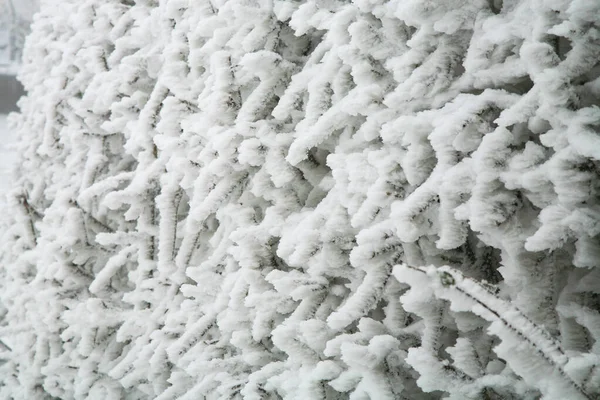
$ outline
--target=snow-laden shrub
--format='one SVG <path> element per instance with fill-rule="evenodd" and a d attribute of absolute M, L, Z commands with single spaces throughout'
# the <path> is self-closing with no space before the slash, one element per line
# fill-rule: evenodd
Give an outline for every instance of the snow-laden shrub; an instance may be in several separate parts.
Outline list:
<path fill-rule="evenodd" d="M 0 279 L 0 358 L 0 396 L 4 399 L 444 399 L 597 399 L 600 395 L 600 178 L 600 2 L 585 0 L 365 0 L 347 1 L 210 0 L 45 0 L 27 42 L 22 80 L 29 93 L 22 101 L 18 126 L 21 163 L 3 228 Z"/>

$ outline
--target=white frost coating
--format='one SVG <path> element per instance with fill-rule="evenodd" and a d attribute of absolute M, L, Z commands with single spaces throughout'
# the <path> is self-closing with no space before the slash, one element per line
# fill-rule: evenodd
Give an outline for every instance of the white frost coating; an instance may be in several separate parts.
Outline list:
<path fill-rule="evenodd" d="M 567 398 L 590 399 L 596 397 L 586 389 L 587 380 L 582 380 L 581 372 L 574 368 L 565 369 L 568 363 L 573 364 L 561 345 L 544 327 L 537 325 L 512 304 L 498 297 L 493 286 L 487 286 L 464 276 L 458 271 L 446 266 L 442 267 L 417 268 L 404 265 L 395 266 L 394 273 L 399 280 L 409 283 L 414 291 L 427 280 L 434 289 L 434 296 L 448 301 L 452 312 L 471 312 L 489 322 L 488 332 L 499 337 L 501 341 L 494 349 L 497 354 L 507 361 L 512 370 L 524 377 L 527 383 L 537 386 L 546 398 L 553 399 Z M 458 339 L 455 348 L 448 350 L 454 361 L 454 368 L 459 368 L 467 376 L 479 379 L 480 370 L 469 370 L 476 367 L 479 362 L 476 350 L 472 347 L 473 354 L 469 363 L 461 368 L 462 354 L 458 352 L 460 347 L 468 346 L 464 339 Z M 407 361 L 419 369 L 425 369 L 417 355 L 430 358 L 429 364 L 440 367 L 443 363 L 427 353 L 426 348 L 412 350 Z M 432 376 L 425 375 L 421 380 L 427 380 L 427 385 L 434 391 L 443 380 L 435 382 Z M 419 315 L 424 311 L 413 307 L 414 311 Z M 476 385 L 476 381 L 468 386 Z"/>
<path fill-rule="evenodd" d="M 27 44 L 20 78 L 28 91 L 14 120 L 19 163 L 0 224 L 0 399 L 385 399 L 592 399 L 600 397 L 599 343 L 600 156 L 599 6 L 593 1 L 339 0 L 63 0 L 44 1 Z M 424 269 L 394 265 L 432 266 Z"/>

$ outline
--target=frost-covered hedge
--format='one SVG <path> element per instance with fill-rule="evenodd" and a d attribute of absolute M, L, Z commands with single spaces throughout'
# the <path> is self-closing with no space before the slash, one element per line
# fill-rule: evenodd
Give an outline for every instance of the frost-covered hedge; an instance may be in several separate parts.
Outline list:
<path fill-rule="evenodd" d="M 19 126 L 21 162 L 2 230 L 0 267 L 0 398 L 5 399 L 372 399 L 592 400 L 600 397 L 600 2 L 588 0 L 328 0 L 296 1 L 260 0 L 44 0 L 27 43 L 22 80 L 30 95 L 22 100 Z"/>

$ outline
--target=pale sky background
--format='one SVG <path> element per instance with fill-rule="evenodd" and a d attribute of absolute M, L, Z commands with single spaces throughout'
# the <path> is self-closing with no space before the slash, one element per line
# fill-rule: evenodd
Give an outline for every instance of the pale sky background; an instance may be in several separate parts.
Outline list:
<path fill-rule="evenodd" d="M 39 0 L 0 0 L 0 7 L 3 8 L 9 6 L 11 2 L 15 10 L 18 14 L 26 18 L 31 18 L 30 16 L 38 9 L 39 5 Z"/>

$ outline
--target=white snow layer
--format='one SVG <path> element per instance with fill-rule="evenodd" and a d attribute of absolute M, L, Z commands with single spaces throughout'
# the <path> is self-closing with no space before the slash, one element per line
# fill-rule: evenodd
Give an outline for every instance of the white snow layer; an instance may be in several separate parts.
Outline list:
<path fill-rule="evenodd" d="M 27 42 L 20 78 L 28 92 L 16 121 L 20 163 L 0 232 L 0 399 L 246 399 L 456 400 L 501 399 L 590 400 L 600 398 L 600 2 L 587 0 L 354 0 L 281 1 L 277 0 L 44 0 Z"/>

